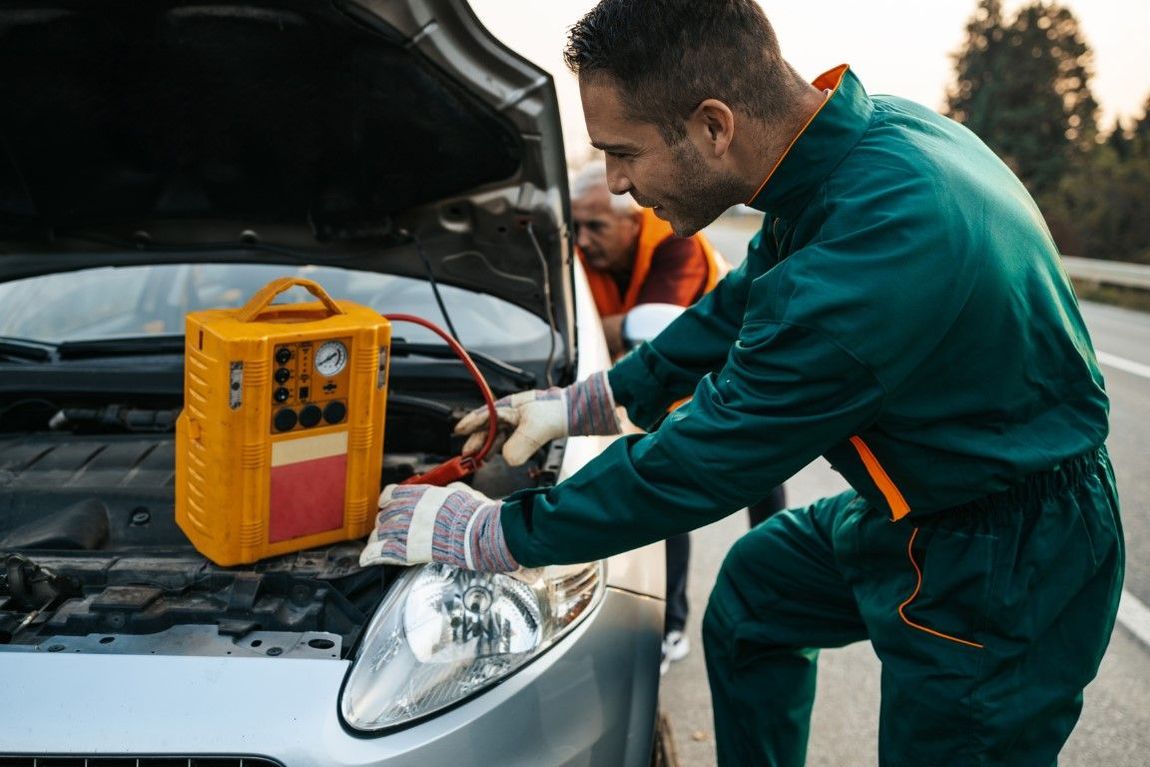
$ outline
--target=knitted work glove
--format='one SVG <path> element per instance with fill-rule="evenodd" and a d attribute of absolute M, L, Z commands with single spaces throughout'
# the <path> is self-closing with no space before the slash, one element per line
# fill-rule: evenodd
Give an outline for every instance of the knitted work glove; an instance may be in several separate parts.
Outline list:
<path fill-rule="evenodd" d="M 523 392 L 499 399 L 495 402 L 500 428 L 512 432 L 503 447 L 502 453 L 508 464 L 515 466 L 525 462 L 546 443 L 565 436 L 612 435 L 621 433 L 606 372 L 599 372 L 566 388 L 553 387 L 548 389 Z M 488 420 L 487 408 L 481 407 L 464 416 L 454 428 L 457 435 L 470 435 L 462 450 L 465 455 L 477 452 L 484 442 Z"/>
<path fill-rule="evenodd" d="M 500 523 L 501 502 L 492 500 L 461 482 L 443 487 L 424 485 L 389 485 L 381 492 L 376 527 L 360 557 L 360 566 L 380 564 L 409 565 L 432 562 L 449 564 L 463 569 L 496 572 L 513 571 L 519 567 L 507 547 Z"/>

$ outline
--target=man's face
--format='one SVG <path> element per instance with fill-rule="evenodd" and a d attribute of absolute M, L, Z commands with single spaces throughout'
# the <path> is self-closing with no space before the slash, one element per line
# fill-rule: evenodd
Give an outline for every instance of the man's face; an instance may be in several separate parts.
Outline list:
<path fill-rule="evenodd" d="M 641 206 L 654 209 L 655 215 L 669 222 L 678 236 L 691 236 L 709 224 L 730 206 L 742 201 L 738 180 L 714 166 L 696 143 L 702 138 L 689 129 L 686 138 L 670 146 L 654 124 L 634 119 L 627 113 L 619 90 L 610 78 L 602 75 L 580 77 L 580 89 L 587 127 L 593 146 L 605 151 L 608 182 L 611 192 L 618 194 L 630 193 Z"/>
<path fill-rule="evenodd" d="M 590 267 L 597 270 L 623 273 L 631 269 L 640 229 L 638 214 L 619 213 L 612 209 L 610 192 L 605 187 L 592 190 L 581 197 L 572 200 L 572 213 L 575 230 L 576 243 L 584 255 Z"/>

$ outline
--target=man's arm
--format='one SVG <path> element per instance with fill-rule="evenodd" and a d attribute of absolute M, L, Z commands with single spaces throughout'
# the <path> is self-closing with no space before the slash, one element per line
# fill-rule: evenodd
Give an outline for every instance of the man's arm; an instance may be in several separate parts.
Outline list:
<path fill-rule="evenodd" d="M 685 384 L 698 379 L 691 401 L 673 411 L 650 435 L 622 437 L 568 480 L 548 490 L 522 491 L 506 500 L 500 522 L 510 550 L 521 565 L 584 561 L 608 555 L 702 526 L 753 502 L 815 458 L 874 426 L 887 406 L 887 395 L 913 378 L 924 361 L 935 359 L 978 274 L 955 253 L 960 245 L 939 222 L 931 184 L 892 183 L 878 186 L 850 177 L 857 188 L 840 190 L 837 215 L 818 222 L 819 237 L 773 266 L 766 249 L 753 247 L 750 260 L 651 343 L 640 346 L 608 373 L 617 399 L 632 414 L 657 419 L 667 399 L 648 392 L 662 385 L 673 395 L 692 392 Z M 725 362 L 716 373 L 707 369 L 725 343 Z"/>
<path fill-rule="evenodd" d="M 703 377 L 691 401 L 671 413 L 654 433 L 620 438 L 570 479 L 548 490 L 522 491 L 503 501 L 501 524 L 511 554 L 523 566 L 593 560 L 699 527 L 757 500 L 767 491 L 849 435 L 862 430 L 877 417 L 885 393 L 874 377 L 853 355 L 816 330 L 778 322 L 763 322 L 743 329 L 720 374 Z"/>

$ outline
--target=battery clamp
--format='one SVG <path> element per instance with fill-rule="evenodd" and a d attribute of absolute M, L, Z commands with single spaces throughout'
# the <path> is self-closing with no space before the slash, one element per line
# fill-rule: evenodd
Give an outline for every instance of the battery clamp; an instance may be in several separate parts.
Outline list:
<path fill-rule="evenodd" d="M 457 341 L 426 320 L 408 315 L 384 315 L 354 302 L 333 300 L 320 285 L 308 279 L 284 277 L 263 286 L 241 309 L 213 309 L 189 313 L 186 318 L 184 407 L 176 423 L 176 521 L 198 551 L 219 565 L 243 564 L 300 550 L 366 536 L 374 527 L 382 466 L 392 321 L 417 322 L 443 337 L 477 379 L 491 415 L 486 443 L 477 455 L 458 457 L 407 481 L 444 485 L 475 472 L 493 445 L 496 429 L 493 396 L 475 365 Z M 316 302 L 274 304 L 275 297 L 293 287 L 305 288 Z"/>

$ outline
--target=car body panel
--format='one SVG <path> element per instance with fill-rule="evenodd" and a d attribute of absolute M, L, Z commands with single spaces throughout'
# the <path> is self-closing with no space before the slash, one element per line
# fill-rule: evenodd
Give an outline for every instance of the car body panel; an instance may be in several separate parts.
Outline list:
<path fill-rule="evenodd" d="M 103 265 L 184 262 L 197 245 L 205 262 L 290 259 L 425 278 L 429 264 L 439 282 L 498 295 L 544 318 L 551 314 L 560 333 L 569 334 L 571 251 L 565 226 L 568 197 L 558 105 L 551 77 L 493 40 L 463 0 L 359 1 L 279 0 L 202 4 L 177 0 L 140 6 L 107 1 L 86 4 L 0 3 L 0 99 L 22 105 L 18 118 L 0 125 L 0 280 Z"/>
<path fill-rule="evenodd" d="M 663 542 L 656 542 L 645 547 L 609 558 L 607 571 L 608 585 L 661 599 L 665 597 L 665 554 Z M 577 378 L 581 380 L 609 366 L 610 357 L 597 310 L 581 263 L 576 263 L 574 279 L 575 310 L 579 321 L 578 331 L 580 354 Z M 567 438 L 559 480 L 568 478 L 601 452 L 615 437 L 587 437 Z"/>
<path fill-rule="evenodd" d="M 336 767 L 349 764 L 412 767 L 441 764 L 522 767 L 611 763 L 638 767 L 648 763 L 658 682 L 659 641 L 650 641 L 653 627 L 662 621 L 662 604 L 657 600 L 609 588 L 602 603 L 558 645 L 502 683 L 451 710 L 412 727 L 377 736 L 352 735 L 340 724 L 336 702 L 349 661 L 269 658 L 178 657 L 70 654 L 35 651 L 7 654 L 3 664 L 6 695 L 0 710 L 5 724 L 0 730 L 0 756 L 15 754 L 253 755 L 273 758 L 290 767 Z"/>

